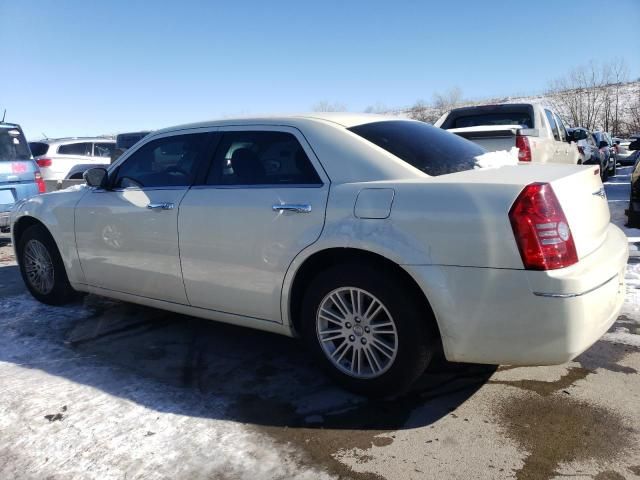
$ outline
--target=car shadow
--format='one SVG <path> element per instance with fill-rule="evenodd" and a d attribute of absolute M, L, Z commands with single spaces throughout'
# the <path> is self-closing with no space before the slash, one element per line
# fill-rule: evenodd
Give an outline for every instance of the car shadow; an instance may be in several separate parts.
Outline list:
<path fill-rule="evenodd" d="M 50 307 L 39 304 L 24 292 L 16 266 L 0 268 L 0 321 L 0 361 L 16 363 L 90 386 L 159 411 L 182 415 L 216 418 L 269 427 L 369 430 L 396 430 L 427 425 L 450 413 L 471 396 L 491 377 L 497 367 L 451 364 L 438 357 L 409 394 L 392 400 L 371 400 L 348 393 L 334 385 L 310 360 L 299 341 L 282 336 L 223 324 L 89 295 L 75 305 L 64 307 Z M 16 337 L 29 338 L 28 348 L 15 340 L 2 339 L 8 330 Z M 11 280 L 21 288 L 14 287 L 10 297 L 6 293 L 6 281 Z"/>

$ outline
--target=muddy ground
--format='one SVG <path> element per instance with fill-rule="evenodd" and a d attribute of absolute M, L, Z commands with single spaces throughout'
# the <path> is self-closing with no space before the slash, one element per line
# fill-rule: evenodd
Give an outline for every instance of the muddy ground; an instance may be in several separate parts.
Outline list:
<path fill-rule="evenodd" d="M 458 365 L 437 361 L 406 398 L 389 402 L 367 400 L 336 389 L 310 361 L 296 340 L 90 296 L 71 306 L 54 308 L 38 304 L 24 291 L 7 236 L 0 238 L 0 479 L 260 479 L 281 478 L 425 479 L 512 478 L 522 479 L 573 478 L 615 479 L 640 478 L 640 297 L 639 257 L 631 257 L 627 303 L 611 332 L 573 362 L 563 366 L 524 368 Z M 614 203 L 623 185 L 606 186 L 617 190 L 609 199 Z"/>

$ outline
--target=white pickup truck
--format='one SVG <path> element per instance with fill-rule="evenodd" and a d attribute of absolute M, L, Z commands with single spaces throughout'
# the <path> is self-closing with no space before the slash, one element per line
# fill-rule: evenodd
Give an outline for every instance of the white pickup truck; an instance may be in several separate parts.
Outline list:
<path fill-rule="evenodd" d="M 558 115 L 550 109 L 535 103 L 519 103 L 515 104 L 501 104 L 463 107 L 454 109 L 443 115 L 434 125 L 447 130 L 480 145 L 488 151 L 510 150 L 517 147 L 519 161 L 542 163 L 548 162 L 574 164 L 579 163 L 580 155 L 576 145 L 569 136 L 564 124 Z"/>

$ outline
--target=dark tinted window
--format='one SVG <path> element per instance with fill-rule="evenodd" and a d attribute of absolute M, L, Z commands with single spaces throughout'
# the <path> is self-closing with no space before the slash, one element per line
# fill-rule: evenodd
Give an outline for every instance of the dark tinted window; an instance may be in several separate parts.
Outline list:
<path fill-rule="evenodd" d="M 71 155 L 92 156 L 92 142 L 78 142 L 76 143 L 72 143 L 59 146 L 57 153 L 67 155 Z"/>
<path fill-rule="evenodd" d="M 320 184 L 321 180 L 298 140 L 291 133 L 266 131 L 243 131 L 224 133 L 218 146 L 212 168 L 208 176 L 207 183 L 215 185 L 251 185 L 270 184 L 274 185 L 283 184 Z"/>
<path fill-rule="evenodd" d="M 460 171 L 473 169 L 476 165 L 476 157 L 485 153 L 483 149 L 475 144 L 443 130 L 421 122 L 401 121 L 384 121 L 356 126 L 350 130 L 394 155 L 429 175 L 436 176 Z"/>
<path fill-rule="evenodd" d="M 47 153 L 49 146 L 47 143 L 39 142 L 30 142 L 29 145 L 31 151 L 34 157 L 35 156 L 39 156 L 44 155 Z"/>
<path fill-rule="evenodd" d="M 118 169 L 113 185 L 118 188 L 139 187 L 188 186 L 193 182 L 197 166 L 205 152 L 208 134 L 189 134 L 166 137 L 149 142 L 134 152 Z"/>
<path fill-rule="evenodd" d="M 10 127 L 0 126 L 0 161 L 22 161 L 31 159 L 31 154 L 25 138 L 21 130 L 16 127 Z"/>
<path fill-rule="evenodd" d="M 142 132 L 126 133 L 117 135 L 116 140 L 116 144 L 117 148 L 124 150 L 132 147 L 136 143 L 150 133 L 149 131 L 144 131 Z"/>
<path fill-rule="evenodd" d="M 94 151 L 93 155 L 97 157 L 105 157 L 110 158 L 111 154 L 115 148 L 115 143 L 111 142 L 102 142 L 94 144 Z"/>
<path fill-rule="evenodd" d="M 447 128 L 458 128 L 493 125 L 497 126 L 502 125 L 519 125 L 525 128 L 533 128 L 533 123 L 529 112 L 523 111 L 521 112 L 509 112 L 489 113 L 468 115 L 455 118 L 452 126 L 448 126 Z"/>

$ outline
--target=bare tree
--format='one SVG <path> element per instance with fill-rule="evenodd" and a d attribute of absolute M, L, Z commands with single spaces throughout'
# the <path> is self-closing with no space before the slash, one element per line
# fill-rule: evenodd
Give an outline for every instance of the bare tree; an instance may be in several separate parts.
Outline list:
<path fill-rule="evenodd" d="M 415 104 L 408 109 L 406 113 L 409 117 L 413 119 L 431 123 L 433 122 L 433 115 L 432 110 L 427 103 L 423 100 L 418 100 Z"/>
<path fill-rule="evenodd" d="M 626 65 L 622 58 L 606 64 L 598 64 L 592 61 L 589 65 L 575 68 L 567 75 L 551 82 L 546 94 L 549 101 L 568 124 L 575 126 L 581 126 L 592 130 L 599 128 L 618 134 L 621 126 L 621 90 L 627 78 L 628 72 Z"/>
<path fill-rule="evenodd" d="M 411 118 L 423 121 L 429 123 L 434 123 L 445 113 L 458 106 L 463 102 L 461 88 L 454 87 L 444 93 L 434 93 L 432 101 L 430 104 L 423 100 L 419 100 L 405 112 Z"/>
<path fill-rule="evenodd" d="M 389 112 L 390 110 L 386 105 L 378 101 L 375 105 L 371 105 L 366 107 L 364 111 L 364 113 L 372 113 L 381 114 Z"/>
<path fill-rule="evenodd" d="M 312 108 L 314 112 L 343 112 L 347 110 L 346 106 L 342 103 L 338 102 L 334 102 L 332 103 L 326 100 L 322 100 L 314 105 Z"/>
<path fill-rule="evenodd" d="M 458 106 L 463 100 L 462 91 L 458 86 L 453 87 L 443 94 L 437 92 L 433 94 L 433 99 L 432 103 L 435 114 L 438 118 L 445 113 Z"/>

